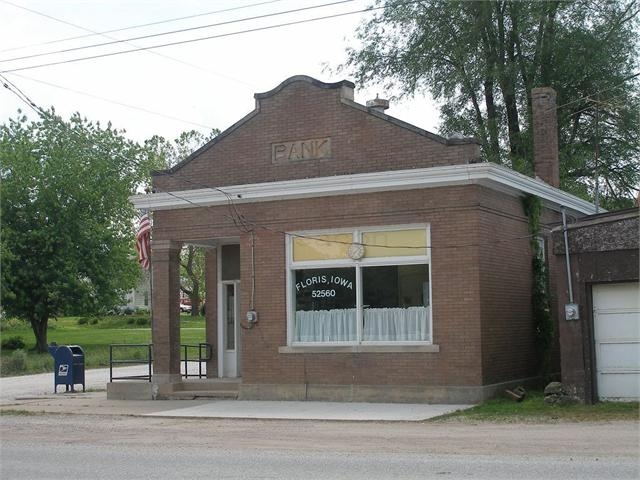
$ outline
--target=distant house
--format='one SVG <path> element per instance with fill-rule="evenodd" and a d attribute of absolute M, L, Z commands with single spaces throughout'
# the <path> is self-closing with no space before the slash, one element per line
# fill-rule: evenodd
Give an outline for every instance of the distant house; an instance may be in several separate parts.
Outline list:
<path fill-rule="evenodd" d="M 532 316 L 532 254 L 528 218 L 523 211 L 522 198 L 532 194 L 542 200 L 542 242 L 560 221 L 563 208 L 572 221 L 596 212 L 593 205 L 559 189 L 555 92 L 546 88 L 533 90 L 536 178 L 531 178 L 495 164 L 480 163 L 478 141 L 468 138 L 443 138 L 385 114 L 386 103 L 379 100 L 364 105 L 354 102 L 354 85 L 349 81 L 327 84 L 305 76 L 291 77 L 269 92 L 255 95 L 256 109 L 172 169 L 154 174 L 155 193 L 131 198 L 136 207 L 153 210 L 153 382 L 156 399 L 181 389 L 179 342 L 179 253 L 183 243 L 206 247 L 206 336 L 217 352 L 206 368 L 210 377 L 238 378 L 240 398 L 475 403 L 536 377 L 535 325 Z M 549 262 L 552 288 L 556 289 L 562 271 L 556 262 Z M 560 315 L 554 302 L 554 320 Z"/>
<path fill-rule="evenodd" d="M 130 311 L 143 310 L 150 310 L 151 306 L 151 298 L 150 275 L 148 271 L 143 271 L 137 286 L 125 295 L 125 305 L 123 305 L 123 310 L 125 311 L 132 310 Z"/>
<path fill-rule="evenodd" d="M 571 302 L 578 307 L 576 316 L 566 317 L 563 313 L 559 326 L 559 334 L 561 353 L 562 381 L 572 394 L 590 403 L 599 400 L 640 400 L 640 286 L 639 282 L 640 210 L 636 208 L 588 216 L 568 225 L 566 247 L 569 252 L 570 286 L 564 274 L 558 302 L 561 306 Z M 559 263 L 558 268 L 565 267 L 566 258 L 563 227 L 557 227 L 553 233 L 553 251 Z M 574 299 L 570 302 L 569 287 Z"/>

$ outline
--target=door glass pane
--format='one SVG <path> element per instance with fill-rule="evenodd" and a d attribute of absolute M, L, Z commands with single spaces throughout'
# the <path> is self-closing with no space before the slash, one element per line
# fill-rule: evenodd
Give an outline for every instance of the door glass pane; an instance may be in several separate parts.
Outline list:
<path fill-rule="evenodd" d="M 362 268 L 363 296 L 363 341 L 426 341 L 430 339 L 429 302 L 429 265 L 401 265 L 370 267 Z"/>
<path fill-rule="evenodd" d="M 226 319 L 225 326 L 226 330 L 225 335 L 225 348 L 228 350 L 235 350 L 235 285 L 231 284 L 225 284 L 225 302 L 226 308 L 225 315 Z"/>
<path fill-rule="evenodd" d="M 295 298 L 295 322 L 294 341 L 301 342 L 342 342 L 355 341 L 357 337 L 356 328 L 356 299 L 355 268 L 326 268 L 322 269 L 312 269 L 296 270 L 294 290 Z"/>

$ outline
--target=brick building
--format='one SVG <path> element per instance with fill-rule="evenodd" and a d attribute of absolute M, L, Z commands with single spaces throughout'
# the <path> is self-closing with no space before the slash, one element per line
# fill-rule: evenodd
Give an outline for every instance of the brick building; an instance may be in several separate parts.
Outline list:
<path fill-rule="evenodd" d="M 639 258 L 640 240 L 640 209 L 634 208 L 588 216 L 567 226 L 566 245 L 563 227 L 556 227 L 553 232 L 553 252 L 564 267 L 567 250 L 570 260 L 568 267 L 571 274 L 571 288 L 560 289 L 558 301 L 560 306 L 569 303 L 577 306 L 577 314 L 567 320 L 561 321 L 559 327 L 562 381 L 569 393 L 589 403 L 600 400 L 640 401 L 640 286 L 639 282 L 640 262 Z"/>
<path fill-rule="evenodd" d="M 531 251 L 527 219 L 521 197 L 534 194 L 543 200 L 543 233 L 559 222 L 562 207 L 574 219 L 594 212 L 592 205 L 557 189 L 558 181 L 555 94 L 551 89 L 534 89 L 534 123 L 539 126 L 536 136 L 536 180 L 495 164 L 479 163 L 479 144 L 473 139 L 443 138 L 386 115 L 381 100 L 364 107 L 353 100 L 354 85 L 347 81 L 329 84 L 304 76 L 295 76 L 266 93 L 256 94 L 256 109 L 172 169 L 154 174 L 155 193 L 133 197 L 135 207 L 152 209 L 154 218 L 152 251 L 153 279 L 154 396 L 158 398 L 181 389 L 179 338 L 179 251 L 183 243 L 206 247 L 207 340 L 218 352 L 207 366 L 210 378 L 240 378 L 240 398 L 440 402 L 476 402 L 536 375 L 533 323 L 531 313 Z M 551 263 L 553 284 L 557 270 Z"/>

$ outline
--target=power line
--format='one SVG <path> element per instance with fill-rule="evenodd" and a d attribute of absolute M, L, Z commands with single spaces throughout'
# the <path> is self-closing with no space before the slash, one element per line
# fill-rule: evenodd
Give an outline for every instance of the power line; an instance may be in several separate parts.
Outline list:
<path fill-rule="evenodd" d="M 549 109 L 559 109 L 566 106 L 585 100 L 589 101 L 594 100 L 590 97 L 595 96 L 600 94 L 620 87 L 628 81 L 640 76 L 640 72 L 637 72 L 626 77 L 620 82 L 610 87 L 599 90 L 595 92 L 576 99 L 570 101 L 563 104 L 557 105 L 554 107 L 549 107 Z"/>
<path fill-rule="evenodd" d="M 94 31 L 72 23 L 26 7 L 12 3 L 6 0 L 0 0 L 2 2 L 13 6 L 67 25 L 90 32 L 89 34 L 71 37 L 33 44 L 9 48 L 0 51 L 3 52 L 28 48 L 38 46 L 47 45 L 85 38 L 97 35 L 105 36 L 107 34 L 151 26 L 167 23 L 175 22 L 193 18 L 249 8 L 284 1 L 282 0 L 272 0 L 235 7 L 185 16 L 173 18 L 115 29 L 99 32 Z"/>
<path fill-rule="evenodd" d="M 201 41 L 238 35 L 242 34 L 268 30 L 318 21 L 326 20 L 361 13 L 369 12 L 385 7 L 375 7 L 329 15 L 278 24 L 255 28 L 198 38 L 155 45 L 127 50 L 96 55 L 30 66 L 4 70 L 0 73 L 10 73 L 32 69 L 64 64 L 113 56 L 152 49 L 185 44 Z"/>
<path fill-rule="evenodd" d="M 253 232 L 257 228 L 291 237 L 313 240 L 328 243 L 351 245 L 353 242 L 330 240 L 320 237 L 298 234 L 274 228 L 246 218 L 239 210 L 233 195 L 219 187 L 214 187 L 198 183 L 177 172 L 170 172 L 164 171 L 160 174 L 172 177 L 177 177 L 185 182 L 203 189 L 208 189 L 220 193 L 226 197 L 230 214 L 226 217 L 231 219 L 237 229 L 245 233 Z M 480 247 L 488 245 L 533 238 L 535 234 L 520 236 L 515 236 L 490 242 L 462 244 L 442 245 L 434 247 L 438 250 L 442 249 Z M 33 102 L 14 84 L 0 74 L 1 78 L 12 85 L 16 91 L 12 90 L 5 82 L 4 86 L 14 93 L 19 92 L 19 97 L 39 114 L 44 115 L 44 111 Z M 362 242 L 360 244 L 366 247 L 387 248 L 403 248 L 407 249 L 432 250 L 434 246 L 396 245 L 392 246 Z M 213 208 L 210 206 L 202 206 L 174 192 L 168 191 L 162 191 L 168 195 L 199 208 Z M 141 168 L 140 162 L 130 157 L 129 160 Z"/>
<path fill-rule="evenodd" d="M 109 42 L 98 43 L 94 44 L 70 48 L 49 52 L 35 54 L 5 59 L 0 60 L 1 63 L 45 56 L 76 51 L 122 43 L 128 43 L 134 41 L 193 31 L 254 20 L 267 18 L 294 13 L 346 3 L 352 2 L 356 0 L 339 0 L 339 1 L 306 7 L 260 15 L 210 24 L 174 30 L 124 39 L 115 39 Z"/>
<path fill-rule="evenodd" d="M 25 94 L 13 83 L 8 79 L 4 75 L 0 74 L 0 79 L 2 79 L 2 84 L 5 88 L 18 97 L 21 101 L 25 103 L 31 108 L 39 115 L 43 115 L 43 111 Z"/>
<path fill-rule="evenodd" d="M 214 127 L 196 122 L 191 121 L 158 112 L 141 107 L 128 104 L 89 93 L 65 87 L 48 82 L 40 80 L 19 74 L 13 73 L 16 76 L 28 80 L 43 84 L 51 87 L 56 88 L 103 101 L 139 111 L 153 115 L 181 122 L 183 123 L 206 128 L 213 129 Z"/>
<path fill-rule="evenodd" d="M 209 189 L 221 193 L 226 197 L 229 208 L 233 208 L 233 212 L 230 217 L 237 228 L 247 234 L 257 228 L 286 236 L 311 240 L 328 243 L 350 245 L 354 242 L 349 241 L 328 240 L 318 236 L 298 234 L 271 227 L 260 222 L 247 219 L 238 209 L 233 195 L 218 187 L 213 187 L 198 183 L 177 172 L 159 172 L 163 175 L 171 177 L 177 177 L 185 182 L 202 189 Z M 420 250 L 470 248 L 522 240 L 529 240 L 538 234 L 528 234 L 520 236 L 513 236 L 491 242 L 443 245 L 435 246 L 395 245 L 391 246 L 387 245 L 368 243 L 365 242 L 359 243 L 365 247 L 386 248 L 399 248 Z M 214 208 L 211 206 L 203 206 L 181 196 L 177 193 L 164 190 L 160 190 L 161 192 L 199 208 Z"/>
<path fill-rule="evenodd" d="M 150 50 L 147 50 L 147 53 L 170 60 L 213 75 L 218 77 L 225 78 L 234 82 L 251 87 L 255 87 L 255 85 L 245 81 L 230 76 L 222 73 L 211 70 L 200 65 L 194 64 L 181 59 L 179 59 L 163 53 Z M 70 24 L 75 27 L 87 31 L 92 32 L 97 35 L 101 35 L 111 40 L 120 41 L 116 38 L 103 33 L 99 33 L 76 24 Z M 30 9 L 27 9 L 28 11 L 42 15 L 47 18 L 56 21 L 67 24 L 70 23 L 63 20 L 59 19 L 50 15 L 40 13 Z M 135 47 L 139 46 L 125 40 L 121 41 Z M 6 3 L 11 3 L 4 0 L 0 0 Z M 283 1 L 281 0 L 270 0 L 273 1 Z M 240 8 L 239 6 L 234 9 Z"/>

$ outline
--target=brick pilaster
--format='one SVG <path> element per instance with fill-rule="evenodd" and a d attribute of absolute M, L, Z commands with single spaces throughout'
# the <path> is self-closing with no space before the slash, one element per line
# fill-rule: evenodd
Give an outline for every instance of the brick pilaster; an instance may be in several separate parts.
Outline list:
<path fill-rule="evenodd" d="M 206 300 L 205 316 L 206 328 L 206 342 L 212 346 L 213 350 L 213 355 L 211 359 L 207 364 L 207 378 L 214 378 L 218 376 L 217 368 L 218 366 L 217 357 L 218 343 L 217 302 L 217 286 L 218 282 L 217 267 L 217 250 L 214 248 L 205 250 L 205 278 Z"/>
<path fill-rule="evenodd" d="M 181 243 L 172 241 L 162 240 L 152 242 L 153 294 L 153 315 L 152 338 L 154 348 L 153 383 L 168 383 L 180 381 L 180 323 L 179 308 L 180 266 L 179 261 L 180 257 Z"/>

